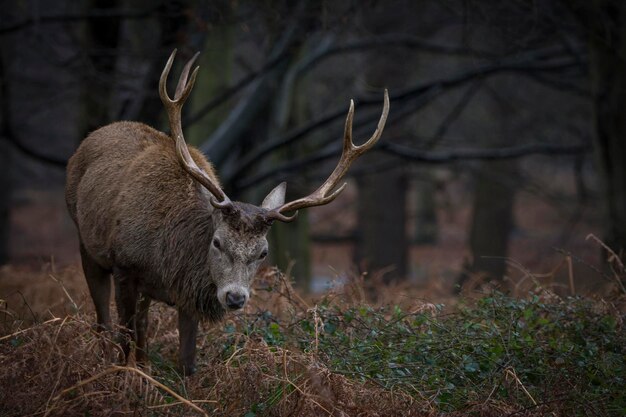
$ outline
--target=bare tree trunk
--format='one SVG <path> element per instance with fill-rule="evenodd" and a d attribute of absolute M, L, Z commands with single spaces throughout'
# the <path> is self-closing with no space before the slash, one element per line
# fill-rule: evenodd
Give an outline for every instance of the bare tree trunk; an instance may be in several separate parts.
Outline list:
<path fill-rule="evenodd" d="M 311 263 L 308 210 L 300 210 L 298 218 L 295 222 L 288 224 L 277 222 L 270 231 L 273 256 L 272 260 L 284 271 L 291 267 L 291 275 L 299 288 L 305 292 L 309 292 L 311 285 Z M 274 104 L 269 137 L 279 136 L 307 120 L 307 108 L 309 104 L 306 95 L 298 94 L 302 85 L 307 80 L 301 80 L 297 85 L 281 83 L 280 88 L 282 94 L 276 94 L 277 99 Z M 273 163 L 280 163 L 306 153 L 307 149 L 301 145 L 294 150 L 277 152 Z M 287 201 L 307 194 L 310 190 L 300 188 L 297 182 L 292 181 L 288 189 L 288 196 Z M 305 51 L 309 48 L 305 44 L 300 50 Z M 291 66 L 299 61 L 293 58 Z M 286 66 L 285 72 L 289 72 L 289 66 Z"/>
<path fill-rule="evenodd" d="M 114 83 L 114 70 L 116 66 L 120 27 L 120 18 L 92 17 L 86 21 L 86 32 L 88 51 L 93 69 L 93 73 L 88 79 L 89 88 L 83 88 L 84 97 L 83 114 L 84 125 L 83 129 L 85 134 L 113 121 L 110 114 L 110 101 Z M 92 5 L 100 9 L 114 9 L 120 7 L 120 0 L 93 0 Z"/>
<path fill-rule="evenodd" d="M 430 169 L 423 169 L 411 174 L 415 179 L 410 186 L 412 192 L 414 205 L 412 214 L 413 220 L 411 243 L 423 245 L 433 244 L 437 241 L 438 235 L 438 230 L 435 195 L 436 191 L 432 173 Z"/>
<path fill-rule="evenodd" d="M 208 32 L 205 45 L 197 63 L 203 69 L 198 74 L 195 87 L 190 98 L 189 109 L 190 115 L 194 113 L 221 91 L 229 86 L 232 80 L 234 57 L 234 33 L 232 25 L 216 25 Z M 187 140 L 194 145 L 198 145 L 205 139 L 208 132 L 214 131 L 227 116 L 229 110 L 226 105 L 215 109 L 188 127 L 186 134 Z"/>
<path fill-rule="evenodd" d="M 359 194 L 358 201 L 358 230 L 357 235 L 358 245 L 355 253 L 357 260 L 364 262 L 365 270 L 371 273 L 384 273 L 383 278 L 386 283 L 396 280 L 406 279 L 407 251 L 407 243 L 405 226 L 406 222 L 406 177 L 402 169 L 394 169 L 384 172 L 379 172 L 360 177 L 358 181 Z M 375 157 L 377 163 L 391 158 L 379 154 Z"/>
<path fill-rule="evenodd" d="M 298 216 L 298 220 L 292 223 L 288 224 L 277 222 L 272 228 L 270 232 L 270 240 L 272 257 L 272 261 L 284 272 L 291 266 L 291 276 L 300 290 L 307 292 L 310 290 L 311 282 L 311 264 L 310 247 L 308 215 L 306 210 L 301 210 Z"/>
<path fill-rule="evenodd" d="M 6 78 L 4 74 L 4 62 L 3 57 L 0 53 L 0 165 L 3 169 L 0 173 L 0 265 L 7 263 L 9 258 L 10 206 L 12 180 L 11 182 L 12 166 L 12 151 L 9 140 L 11 134 L 8 123 L 9 119 L 9 102 Z"/>
<path fill-rule="evenodd" d="M 384 282 L 406 279 L 407 263 L 406 209 L 406 197 L 407 173 L 402 162 L 396 158 L 378 153 L 363 156 L 362 166 L 393 166 L 389 169 L 358 178 L 358 221 L 357 244 L 355 252 L 355 261 L 371 273 L 384 272 Z M 388 49 L 374 53 L 368 58 L 365 72 L 366 84 L 381 90 L 385 87 L 392 89 L 399 88 L 405 84 L 410 74 L 411 66 L 402 61 L 406 58 L 399 50 Z M 389 31 L 410 26 L 410 14 L 397 13 L 399 9 L 410 10 L 410 2 L 400 1 L 393 2 L 394 7 L 381 3 L 363 12 L 363 23 L 373 35 L 382 35 Z M 403 130 L 389 125 L 385 130 L 383 138 L 402 137 Z M 389 66 L 387 62 L 403 62 L 399 65 Z"/>
<path fill-rule="evenodd" d="M 513 210 L 516 187 L 506 181 L 516 174 L 516 164 L 511 161 L 500 161 L 496 162 L 484 162 L 480 173 L 477 178 L 474 193 L 473 212 L 469 238 L 469 244 L 472 258 L 460 281 L 462 285 L 469 277 L 465 274 L 474 274 L 498 281 L 502 281 L 507 269 L 506 258 L 508 251 L 509 235 L 514 224 Z"/>
<path fill-rule="evenodd" d="M 622 2 L 598 1 L 604 13 L 600 13 L 607 21 L 597 22 L 591 37 L 591 77 L 594 96 L 595 124 L 595 148 L 600 174 L 603 184 L 605 219 L 605 242 L 615 251 L 623 254 L 626 249 L 626 118 L 624 114 L 626 107 L 626 38 L 626 5 Z"/>
<path fill-rule="evenodd" d="M 509 237 L 514 226 L 514 204 L 516 192 L 519 187 L 518 163 L 514 160 L 507 161 L 483 161 L 475 177 L 474 202 L 468 241 L 471 256 L 457 283 L 462 285 L 473 275 L 478 278 L 497 281 L 502 281 L 506 273 Z M 484 105 L 492 116 L 492 134 L 484 134 L 471 140 L 486 147 L 499 147 L 501 143 L 510 142 L 514 135 L 509 134 L 512 129 L 511 119 L 514 109 L 498 95 L 498 91 L 507 91 L 507 79 L 493 80 L 494 85 L 489 96 L 485 97 L 488 101 Z"/>

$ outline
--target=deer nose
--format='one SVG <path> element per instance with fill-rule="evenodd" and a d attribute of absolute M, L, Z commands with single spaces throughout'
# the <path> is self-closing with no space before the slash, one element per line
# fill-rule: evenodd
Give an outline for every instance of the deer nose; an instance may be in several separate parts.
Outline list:
<path fill-rule="evenodd" d="M 245 303 L 246 299 L 245 295 L 237 293 L 229 292 L 227 292 L 226 297 L 226 303 L 229 308 L 234 310 L 242 308 Z"/>

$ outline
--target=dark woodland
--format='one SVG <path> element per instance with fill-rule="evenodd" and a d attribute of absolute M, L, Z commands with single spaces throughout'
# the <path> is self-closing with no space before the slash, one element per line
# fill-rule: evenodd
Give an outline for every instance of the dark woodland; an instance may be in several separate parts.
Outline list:
<path fill-rule="evenodd" d="M 626 3 L 619 0 L 368 0 L 364 1 L 282 0 L 88 0 L 84 1 L 0 0 L 0 363 L 13 373 L 0 371 L 0 391 L 19 390 L 24 398 L 0 394 L 0 415 L 147 415 L 304 415 L 481 415 L 625 415 L 626 347 L 623 335 L 626 301 Z M 199 51 L 197 79 L 181 115 L 186 141 L 199 149 L 214 166 L 225 193 L 234 200 L 259 204 L 278 183 L 287 182 L 287 201 L 309 194 L 326 179 L 341 156 L 344 125 L 351 98 L 355 106 L 353 142 L 363 144 L 377 127 L 387 88 L 391 107 L 382 138 L 348 170 L 347 189 L 331 204 L 301 210 L 295 222 L 275 224 L 268 235 L 269 254 L 259 273 L 251 306 L 220 323 L 203 327 L 198 338 L 199 374 L 188 380 L 176 373 L 176 317 L 166 306 L 153 304 L 148 353 L 153 369 L 108 359 L 105 347 L 96 360 L 79 351 L 109 343 L 90 328 L 95 316 L 81 267 L 78 237 L 64 200 L 67 163 L 83 139 L 98 128 L 116 121 L 139 121 L 169 134 L 169 122 L 158 92 L 160 73 L 174 48 L 177 52 L 169 87 L 172 92 L 183 64 Z M 502 349 L 487 345 L 495 333 L 520 336 Z M 43 363 L 24 365 L 42 349 L 59 354 Z M 446 352 L 445 345 L 460 350 L 429 357 L 431 349 Z M 41 403 L 29 404 L 26 394 L 42 397 Z M 524 325 L 506 332 L 518 316 Z M 379 344 L 388 356 L 370 350 Z M 444 370 L 460 368 L 465 376 Z"/>
<path fill-rule="evenodd" d="M 200 51 L 201 74 L 184 115 L 183 125 L 189 142 L 199 147 L 215 166 L 226 191 L 236 199 L 255 202 L 279 181 L 288 180 L 291 194 L 299 195 L 316 185 L 339 154 L 339 139 L 349 100 L 354 97 L 357 109 L 355 134 L 367 135 L 377 120 L 383 88 L 390 88 L 392 111 L 384 139 L 352 172 L 354 194 L 321 214 L 311 210 L 293 227 L 278 229 L 273 244 L 274 261 L 284 269 L 293 258 L 296 278 L 307 282 L 311 275 L 310 245 L 348 244 L 347 256 L 359 272 L 384 270 L 385 280 L 417 278 L 419 265 L 429 260 L 412 257 L 411 248 L 445 244 L 446 217 L 469 211 L 458 236 L 465 262 L 455 268 L 465 274 L 483 273 L 493 279 L 503 279 L 512 242 L 517 240 L 548 257 L 556 249 L 568 252 L 591 232 L 618 252 L 624 247 L 626 215 L 624 150 L 621 144 L 621 7 L 583 2 L 473 2 L 339 3 L 128 2 L 71 3 L 7 2 L 0 31 L 2 46 L 2 175 L 1 261 L 72 260 L 71 247 L 64 214 L 38 217 L 33 205 L 54 213 L 67 161 L 83 137 L 97 128 L 117 120 L 140 121 L 162 130 L 168 129 L 156 87 L 163 63 L 175 47 L 183 58 Z M 552 219 L 519 210 L 524 205 L 545 207 Z"/>

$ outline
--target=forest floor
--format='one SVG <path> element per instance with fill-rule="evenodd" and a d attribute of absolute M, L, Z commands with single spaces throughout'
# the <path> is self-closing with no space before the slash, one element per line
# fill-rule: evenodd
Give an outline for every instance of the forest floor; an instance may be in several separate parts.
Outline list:
<path fill-rule="evenodd" d="M 82 290 L 70 286 L 82 275 L 76 267 L 42 270 L 39 277 L 17 268 L 5 267 L 1 277 L 26 280 L 47 278 L 49 285 L 20 295 L 28 308 L 16 310 L 5 300 L 0 301 L 0 414 L 4 416 L 149 416 L 164 415 L 271 416 L 621 416 L 626 413 L 626 331 L 626 297 L 617 280 L 626 277 L 622 268 L 616 276 L 613 289 L 603 297 L 559 296 L 531 274 L 524 287 L 525 295 L 512 297 L 485 286 L 460 298 L 450 296 L 434 304 L 424 300 L 425 292 L 406 284 L 384 287 L 355 276 L 324 295 L 300 297 L 284 274 L 269 267 L 259 273 L 251 303 L 240 314 L 232 314 L 216 326 L 203 325 L 198 342 L 198 373 L 186 379 L 176 371 L 177 339 L 175 310 L 157 302 L 150 308 L 149 364 L 137 366 L 132 356 L 127 364 L 120 361 L 115 335 L 94 332 L 92 305 Z M 59 293 L 58 302 L 50 304 L 53 293 Z"/>

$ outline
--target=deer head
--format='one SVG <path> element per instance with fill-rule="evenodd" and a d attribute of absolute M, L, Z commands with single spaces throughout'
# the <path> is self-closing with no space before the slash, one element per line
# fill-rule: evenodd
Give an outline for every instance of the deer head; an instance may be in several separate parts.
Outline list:
<path fill-rule="evenodd" d="M 322 185 L 309 195 L 290 202 L 285 203 L 286 183 L 281 183 L 270 192 L 259 206 L 241 202 L 233 201 L 225 194 L 216 178 L 198 167 L 191 156 L 183 135 L 181 120 L 181 110 L 193 87 L 197 74 L 198 66 L 189 74 L 198 54 L 188 61 L 182 71 L 172 100 L 166 90 L 166 82 L 176 53 L 174 49 L 162 73 L 159 84 L 160 97 L 167 111 L 171 130 L 171 135 L 175 142 L 177 156 L 181 166 L 200 186 L 202 190 L 207 196 L 211 206 L 206 209 L 212 210 L 213 235 L 208 253 L 212 279 L 217 288 L 217 297 L 221 305 L 227 309 L 238 309 L 244 306 L 249 297 L 249 287 L 259 266 L 268 253 L 266 235 L 274 221 L 291 222 L 296 218 L 299 209 L 329 204 L 344 190 L 346 182 L 336 188 L 353 162 L 361 155 L 374 146 L 383 132 L 389 109 L 389 99 L 385 89 L 383 111 L 374 134 L 363 144 L 357 147 L 352 140 L 352 127 L 355 104 L 351 101 L 345 124 L 342 153 L 339 162 L 329 177 Z"/>

